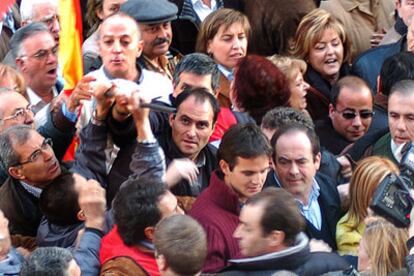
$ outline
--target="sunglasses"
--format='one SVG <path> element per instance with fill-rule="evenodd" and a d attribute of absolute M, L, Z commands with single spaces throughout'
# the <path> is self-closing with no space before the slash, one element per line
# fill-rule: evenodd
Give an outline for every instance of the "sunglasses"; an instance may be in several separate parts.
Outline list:
<path fill-rule="evenodd" d="M 358 114 L 361 119 L 365 119 L 372 118 L 375 113 L 375 112 L 368 110 L 363 110 L 358 112 L 350 110 L 340 111 L 336 110 L 336 112 L 340 113 L 344 119 L 349 120 L 354 119 Z"/>

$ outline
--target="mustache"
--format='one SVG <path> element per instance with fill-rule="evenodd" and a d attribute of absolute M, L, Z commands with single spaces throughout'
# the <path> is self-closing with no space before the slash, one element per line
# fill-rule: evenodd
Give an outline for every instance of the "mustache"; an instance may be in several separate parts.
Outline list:
<path fill-rule="evenodd" d="M 153 46 L 157 46 L 162 44 L 166 42 L 169 44 L 171 40 L 169 38 L 165 37 L 163 38 L 157 38 L 153 41 L 152 45 L 153 43 Z"/>

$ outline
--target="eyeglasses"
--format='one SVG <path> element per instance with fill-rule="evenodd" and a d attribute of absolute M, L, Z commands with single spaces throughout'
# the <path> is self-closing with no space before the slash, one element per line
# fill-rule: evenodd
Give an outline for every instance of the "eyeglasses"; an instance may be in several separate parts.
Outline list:
<path fill-rule="evenodd" d="M 364 110 L 357 112 L 352 110 L 348 110 L 340 111 L 336 109 L 335 110 L 335 111 L 341 114 L 344 119 L 349 120 L 354 119 L 355 117 L 359 115 L 360 118 L 363 119 L 367 119 L 373 117 L 373 116 L 375 113 L 375 112 L 368 110 Z"/>
<path fill-rule="evenodd" d="M 52 139 L 50 138 L 46 138 L 42 143 L 39 149 L 35 150 L 29 157 L 28 160 L 18 163 L 12 166 L 19 166 L 30 163 L 35 162 L 37 162 L 42 154 L 42 152 L 48 151 L 52 149 L 53 143 Z"/>
<path fill-rule="evenodd" d="M 15 120 L 22 120 L 26 119 L 26 117 L 29 112 L 34 112 L 32 111 L 32 107 L 33 106 L 29 105 L 25 108 L 21 108 L 17 109 L 15 113 L 12 115 L 5 117 L 1 119 L 0 120 L 0 121 Z"/>
<path fill-rule="evenodd" d="M 56 57 L 58 50 L 58 45 L 56 45 L 50 49 L 42 49 L 37 52 L 34 54 L 30 56 L 24 55 L 19 56 L 21 57 L 25 57 L 34 58 L 38 60 L 42 61 L 46 60 L 49 56 L 50 55 L 52 55 Z"/>

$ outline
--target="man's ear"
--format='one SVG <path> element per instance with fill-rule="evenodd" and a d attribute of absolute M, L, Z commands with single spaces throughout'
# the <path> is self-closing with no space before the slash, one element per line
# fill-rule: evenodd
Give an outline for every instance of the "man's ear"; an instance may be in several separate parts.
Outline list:
<path fill-rule="evenodd" d="M 84 210 L 79 210 L 81 211 L 78 211 L 77 215 L 77 219 L 80 221 L 86 221 L 86 217 L 83 211 Z"/>
<path fill-rule="evenodd" d="M 175 113 L 171 113 L 169 116 L 169 123 L 172 128 L 173 123 L 175 119 L 176 114 Z"/>
<path fill-rule="evenodd" d="M 143 40 L 139 40 L 138 42 L 137 49 L 137 58 L 141 56 L 144 46 L 144 44 Z"/>
<path fill-rule="evenodd" d="M 314 158 L 314 164 L 316 168 L 316 170 L 319 170 L 321 158 L 321 154 L 320 152 L 316 154 Z"/>
<path fill-rule="evenodd" d="M 147 227 L 144 230 L 145 237 L 150 241 L 152 242 L 154 240 L 154 236 L 155 228 L 151 226 Z"/>
<path fill-rule="evenodd" d="M 377 77 L 377 94 L 382 94 L 382 80 L 379 74 Z"/>
<path fill-rule="evenodd" d="M 283 245 L 285 238 L 285 233 L 282 231 L 277 230 L 273 230 L 269 235 L 269 245 L 273 248 L 278 247 L 281 245 Z"/>
<path fill-rule="evenodd" d="M 16 57 L 15 60 L 16 65 L 19 71 L 22 72 L 24 71 L 24 60 L 20 57 Z"/>
<path fill-rule="evenodd" d="M 222 158 L 219 162 L 219 166 L 221 170 L 224 174 L 225 175 L 229 174 L 230 170 L 231 172 L 229 164 L 224 160 Z"/>
<path fill-rule="evenodd" d="M 331 120 L 333 119 L 333 115 L 335 111 L 335 109 L 333 105 L 331 104 L 333 103 L 330 103 L 328 108 L 329 110 L 329 116 Z"/>
<path fill-rule="evenodd" d="M 22 180 L 26 179 L 26 178 L 21 169 L 19 166 L 14 166 L 16 167 L 10 167 L 8 170 L 9 175 L 13 178 L 15 179 Z"/>

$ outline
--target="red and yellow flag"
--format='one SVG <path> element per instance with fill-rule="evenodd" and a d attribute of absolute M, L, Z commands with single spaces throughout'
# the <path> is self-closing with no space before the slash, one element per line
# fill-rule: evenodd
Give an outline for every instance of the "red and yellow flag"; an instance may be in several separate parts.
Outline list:
<path fill-rule="evenodd" d="M 60 29 L 59 52 L 59 63 L 65 82 L 64 89 L 64 93 L 68 95 L 72 92 L 76 85 L 83 75 L 82 53 L 81 49 L 83 41 L 82 34 L 82 15 L 80 5 L 80 0 L 59 0 Z M 78 137 L 75 137 L 63 160 L 73 160 L 77 145 L 78 145 Z"/>

